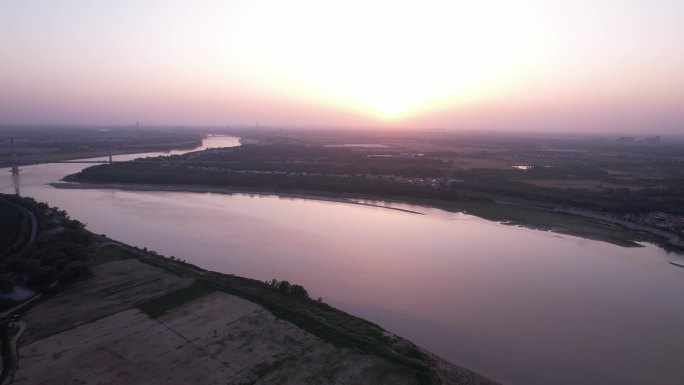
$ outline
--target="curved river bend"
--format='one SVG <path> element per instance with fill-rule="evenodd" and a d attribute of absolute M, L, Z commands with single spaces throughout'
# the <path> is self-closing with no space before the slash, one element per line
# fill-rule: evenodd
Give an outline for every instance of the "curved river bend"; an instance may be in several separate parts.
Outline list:
<path fill-rule="evenodd" d="M 265 280 L 276 278 L 302 284 L 312 295 L 349 312 L 372 321 L 448 359 L 507 384 L 549 385 L 554 384 L 684 384 L 684 270 L 667 262 L 682 259 L 652 245 L 631 249 L 579 238 L 499 224 L 467 215 L 402 204 L 387 204 L 393 207 L 419 212 L 425 215 L 371 206 L 261 195 L 100 190 L 59 190 L 46 185 L 84 167 L 77 164 L 44 164 L 23 167 L 19 181 L 13 181 L 6 169 L 0 177 L 0 191 L 12 193 L 17 182 L 23 194 L 69 211 L 70 215 L 86 223 L 89 230 L 132 244 L 184 259 L 203 268 Z M 209 137 L 202 148 L 238 145 L 237 138 Z M 125 160 L 144 155 L 117 156 Z"/>

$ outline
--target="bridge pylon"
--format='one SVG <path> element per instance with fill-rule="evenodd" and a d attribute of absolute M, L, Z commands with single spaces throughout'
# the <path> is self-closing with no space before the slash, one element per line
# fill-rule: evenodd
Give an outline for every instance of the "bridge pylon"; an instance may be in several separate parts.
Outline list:
<path fill-rule="evenodd" d="M 18 161 L 15 148 L 14 141 L 14 137 L 10 137 L 11 155 L 11 160 L 10 158 L 11 165 L 11 169 L 12 175 L 17 175 L 19 174 Z"/>

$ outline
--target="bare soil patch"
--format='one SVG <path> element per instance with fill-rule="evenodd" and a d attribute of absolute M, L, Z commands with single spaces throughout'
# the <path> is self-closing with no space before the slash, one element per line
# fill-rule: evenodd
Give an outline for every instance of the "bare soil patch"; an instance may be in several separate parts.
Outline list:
<path fill-rule="evenodd" d="M 73 284 L 66 290 L 31 309 L 24 317 L 29 326 L 19 341 L 19 347 L 31 342 L 126 309 L 138 304 L 190 285 L 192 280 L 175 276 L 160 269 L 140 262 L 134 259 L 127 259 L 93 266 L 94 276 L 87 280 Z"/>
<path fill-rule="evenodd" d="M 278 319 L 261 307 L 253 303 L 225 293 L 216 292 L 179 306 L 155 320 L 136 308 L 130 309 L 28 344 L 20 349 L 19 367 L 15 380 L 16 385 L 61 384 L 237 384 L 415 384 L 414 374 L 410 370 L 377 357 L 335 347 L 285 321 Z"/>

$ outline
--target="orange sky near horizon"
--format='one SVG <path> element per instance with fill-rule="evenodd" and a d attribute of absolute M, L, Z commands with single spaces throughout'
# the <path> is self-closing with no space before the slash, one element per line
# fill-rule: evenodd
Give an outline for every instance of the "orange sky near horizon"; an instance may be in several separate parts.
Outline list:
<path fill-rule="evenodd" d="M 77 124 L 128 124 L 137 120 L 150 124 L 227 125 L 260 123 L 275 126 L 360 126 L 551 131 L 591 131 L 684 133 L 684 2 L 632 0 L 580 1 L 487 0 L 479 2 L 439 1 L 260 1 L 178 0 L 95 2 L 82 0 L 54 1 L 0 1 L 0 124 L 72 123 Z"/>

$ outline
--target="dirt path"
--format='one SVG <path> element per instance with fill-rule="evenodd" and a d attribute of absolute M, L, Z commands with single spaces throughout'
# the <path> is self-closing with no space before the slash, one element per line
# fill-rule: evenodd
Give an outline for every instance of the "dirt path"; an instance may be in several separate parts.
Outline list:
<path fill-rule="evenodd" d="M 31 234 L 29 239 L 27 243 L 27 246 L 32 244 L 35 240 L 37 236 L 38 229 L 38 225 L 37 220 L 34 214 L 29 210 L 24 208 L 29 215 L 31 220 Z"/>
<path fill-rule="evenodd" d="M 10 347 L 12 358 L 12 366 L 11 371 L 9 374 L 0 385 L 6 385 L 10 384 L 13 380 L 18 366 L 18 359 L 19 357 L 17 347 L 17 342 L 19 338 L 26 328 L 27 326 L 26 322 L 20 321 L 15 323 L 18 327 L 17 331 L 10 341 Z"/>

